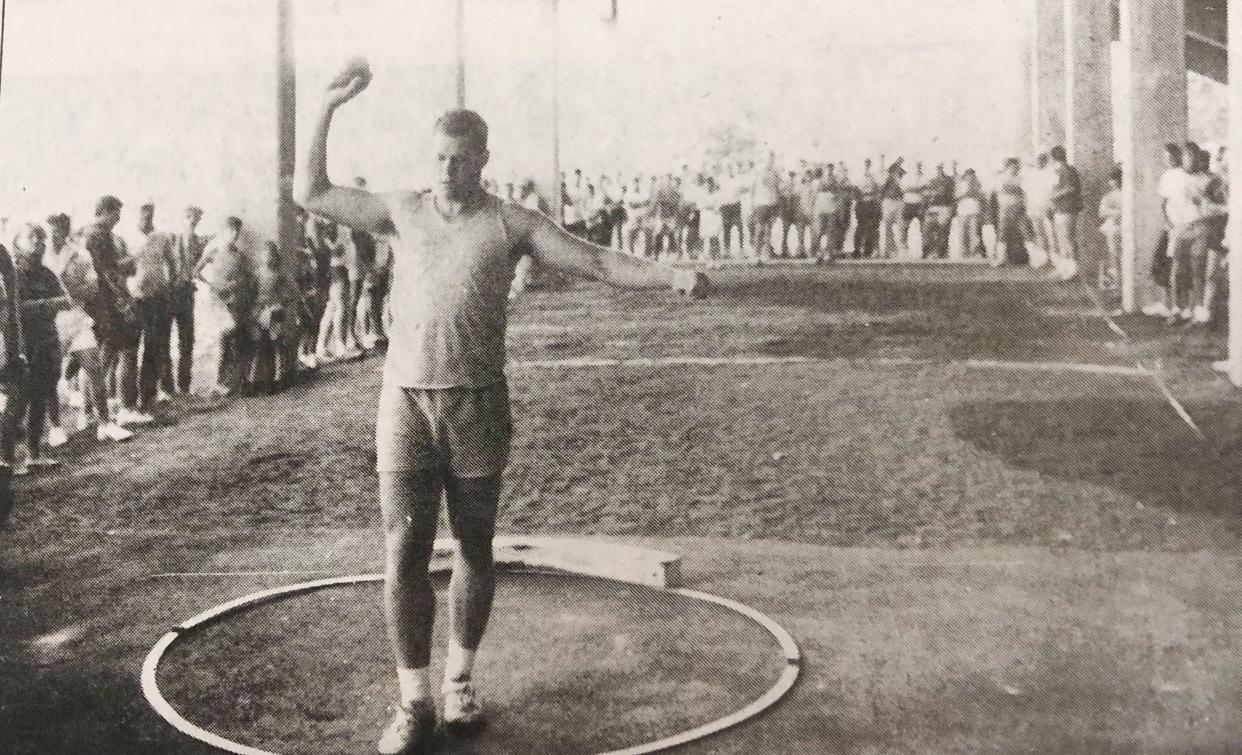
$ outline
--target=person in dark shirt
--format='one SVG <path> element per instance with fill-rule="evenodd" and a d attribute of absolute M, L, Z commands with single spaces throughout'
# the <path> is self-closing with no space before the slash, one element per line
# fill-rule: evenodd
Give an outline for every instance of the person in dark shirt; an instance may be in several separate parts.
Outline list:
<path fill-rule="evenodd" d="M 928 182 L 924 192 L 927 208 L 924 218 L 923 238 L 925 242 L 923 252 L 923 257 L 943 259 L 948 256 L 950 227 L 953 219 L 955 199 L 955 185 L 953 179 L 948 176 L 943 163 L 937 166 L 936 173 Z"/>
<path fill-rule="evenodd" d="M 116 418 L 117 425 L 150 423 L 150 417 L 138 411 L 137 359 L 133 356 L 139 346 L 141 335 L 136 304 L 128 289 L 126 279 L 135 272 L 134 260 L 120 251 L 113 232 L 120 220 L 122 202 L 111 195 L 100 198 L 96 205 L 96 220 L 83 231 L 84 244 L 93 261 L 98 282 L 98 291 L 86 310 L 93 320 L 97 339 L 102 349 L 106 375 L 117 370 L 117 385 L 122 407 Z"/>
<path fill-rule="evenodd" d="M 42 263 L 46 247 L 46 233 L 42 227 L 28 223 L 15 239 L 18 291 L 22 303 L 21 318 L 27 368 L 25 398 L 19 410 L 12 415 L 19 420 L 25 415 L 27 426 L 28 467 L 54 467 L 59 463 L 42 455 L 42 442 L 46 419 L 51 418 L 53 427 L 59 423 L 59 406 L 57 391 L 61 361 L 61 354 L 55 322 L 56 313 L 70 307 L 71 303 L 54 274 Z"/>
<path fill-rule="evenodd" d="M 894 258 L 903 254 L 905 240 L 903 232 L 905 227 L 903 215 L 905 206 L 902 180 L 906 174 L 901 158 L 888 167 L 888 177 L 880 191 L 882 202 L 881 241 L 883 257 Z"/>
<path fill-rule="evenodd" d="M 1078 171 L 1068 164 L 1066 151 L 1062 146 L 1055 146 L 1048 152 L 1051 159 L 1050 170 L 1054 178 L 1050 196 L 1052 214 L 1056 263 L 1060 277 L 1069 280 L 1077 276 L 1079 259 L 1078 218 L 1083 208 L 1082 185 Z"/>

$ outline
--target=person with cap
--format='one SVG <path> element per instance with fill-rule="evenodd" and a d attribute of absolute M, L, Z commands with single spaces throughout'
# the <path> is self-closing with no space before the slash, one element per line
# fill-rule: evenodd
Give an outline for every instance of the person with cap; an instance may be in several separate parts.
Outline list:
<path fill-rule="evenodd" d="M 852 257 L 857 258 L 872 258 L 878 253 L 880 244 L 880 227 L 882 219 L 881 188 L 873 172 L 871 159 L 864 159 L 863 174 L 859 180 L 856 192 L 855 213 L 855 236 Z"/>

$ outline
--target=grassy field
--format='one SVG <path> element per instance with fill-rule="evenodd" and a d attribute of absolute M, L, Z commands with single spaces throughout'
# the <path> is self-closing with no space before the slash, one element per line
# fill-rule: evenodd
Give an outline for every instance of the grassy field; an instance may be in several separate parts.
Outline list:
<path fill-rule="evenodd" d="M 746 601 L 786 624 L 808 652 L 805 680 L 774 713 L 692 752 L 1100 752 L 1229 751 L 1242 737 L 1238 634 L 1242 408 L 1237 392 L 1205 367 L 1221 348 L 1216 335 L 1122 318 L 1135 350 L 1119 346 L 1078 284 L 1051 284 L 1032 272 L 958 267 L 743 268 L 715 273 L 717 296 L 699 303 L 580 284 L 530 293 L 512 313 L 509 371 L 518 436 L 501 518 L 505 532 L 588 535 L 651 543 L 683 553 L 694 586 Z M 184 401 L 124 447 L 74 443 L 62 471 L 19 482 L 19 506 L 0 546 L 0 753 L 201 752 L 148 710 L 137 689 L 140 660 L 169 625 L 234 596 L 309 577 L 160 577 L 175 572 L 292 570 L 333 574 L 375 571 L 380 563 L 372 430 L 380 359 L 330 367 L 288 394 L 218 404 Z M 555 752 L 629 744 L 641 733 L 664 734 L 744 703 L 771 680 L 778 657 L 747 626 L 684 606 L 628 599 L 613 586 L 507 580 L 486 656 L 498 723 L 484 738 L 454 751 Z M 374 593 L 352 589 L 281 602 L 197 638 L 169 662 L 166 683 L 195 721 L 298 752 L 367 752 L 392 689 Z M 1167 379 L 1209 439 L 1193 436 L 1146 377 L 1037 367 L 1048 362 L 1133 367 L 1133 356 L 1165 364 Z M 535 637 L 551 638 L 562 665 L 538 660 Z M 602 367 L 580 359 L 623 360 Z"/>

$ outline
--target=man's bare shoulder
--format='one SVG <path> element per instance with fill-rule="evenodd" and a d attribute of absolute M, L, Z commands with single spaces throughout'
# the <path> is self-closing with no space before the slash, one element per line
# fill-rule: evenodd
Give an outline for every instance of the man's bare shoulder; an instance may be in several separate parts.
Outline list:
<path fill-rule="evenodd" d="M 497 198 L 506 224 L 511 229 L 522 235 L 527 235 L 541 224 L 552 222 L 547 216 L 537 210 L 530 209 L 519 203 L 501 198 Z"/>
<path fill-rule="evenodd" d="M 429 190 L 394 190 L 376 194 L 391 210 L 400 211 L 412 211 L 418 209 L 430 194 Z"/>

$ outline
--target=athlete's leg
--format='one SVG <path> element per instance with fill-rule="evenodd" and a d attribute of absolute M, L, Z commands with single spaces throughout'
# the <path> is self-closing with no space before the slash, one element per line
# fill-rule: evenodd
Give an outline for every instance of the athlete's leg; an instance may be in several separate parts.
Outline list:
<path fill-rule="evenodd" d="M 384 590 L 384 607 L 392 650 L 399 669 L 426 669 L 429 664 L 432 627 L 434 622 L 435 598 L 428 572 L 428 566 L 433 549 L 444 477 L 437 469 L 405 472 L 386 472 L 379 475 L 380 500 L 385 531 L 386 560 Z"/>
<path fill-rule="evenodd" d="M 502 485 L 501 474 L 488 477 L 465 479 L 450 477 L 445 481 L 450 528 L 457 545 L 449 591 L 451 636 L 454 644 L 472 654 L 478 648 L 490 616 L 495 588 L 495 570 L 492 551 L 497 507 Z M 470 678 L 471 670 L 462 659 L 453 658 L 451 651 L 445 682 L 463 682 Z"/>

